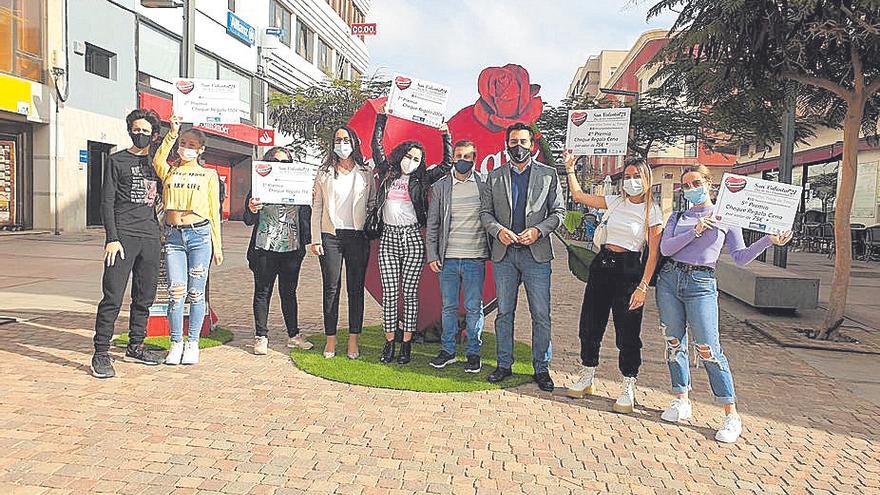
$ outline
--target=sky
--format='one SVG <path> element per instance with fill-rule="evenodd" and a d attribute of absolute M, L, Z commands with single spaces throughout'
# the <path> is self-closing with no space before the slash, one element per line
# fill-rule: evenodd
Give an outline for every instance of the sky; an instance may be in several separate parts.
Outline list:
<path fill-rule="evenodd" d="M 478 96 L 477 81 L 480 71 L 486 67 L 517 63 L 529 70 L 531 83 L 543 86 L 539 93 L 547 103 L 556 104 L 563 98 L 576 71 L 588 57 L 605 49 L 629 50 L 642 32 L 651 29 L 670 27 L 676 18 L 672 12 L 646 22 L 646 14 L 655 0 L 373 0 L 367 22 L 378 23 L 378 35 L 365 38 L 371 59 L 369 74 L 377 73 L 390 76 L 395 73 L 432 81 L 450 87 L 448 117 L 475 102 Z"/>

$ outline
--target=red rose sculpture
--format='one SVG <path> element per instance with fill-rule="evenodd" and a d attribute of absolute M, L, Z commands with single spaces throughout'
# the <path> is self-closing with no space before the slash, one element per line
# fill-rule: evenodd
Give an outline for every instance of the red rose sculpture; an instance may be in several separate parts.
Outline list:
<path fill-rule="evenodd" d="M 541 85 L 530 84 L 528 71 L 520 65 L 509 64 L 502 67 L 490 67 L 483 70 L 479 76 L 478 85 L 480 98 L 473 107 L 474 116 L 477 121 L 490 130 L 497 132 L 517 122 L 532 123 L 543 113 L 543 103 L 541 98 L 537 96 Z"/>

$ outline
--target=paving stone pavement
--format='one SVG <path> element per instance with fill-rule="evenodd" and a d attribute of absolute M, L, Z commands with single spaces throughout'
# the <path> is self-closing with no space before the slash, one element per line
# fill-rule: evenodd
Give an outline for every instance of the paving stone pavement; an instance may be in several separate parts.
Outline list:
<path fill-rule="evenodd" d="M 611 413 L 611 404 L 620 390 L 612 328 L 606 337 L 596 397 L 575 401 L 563 397 L 563 386 L 571 382 L 578 365 L 577 321 L 583 285 L 568 273 L 563 252 L 554 265 L 553 306 L 553 375 L 558 387 L 555 394 L 542 393 L 532 384 L 509 390 L 453 394 L 430 394 L 374 389 L 325 381 L 298 371 L 286 355 L 277 299 L 273 303 L 270 356 L 251 355 L 250 271 L 241 267 L 219 272 L 212 281 L 212 300 L 222 322 L 237 334 L 229 345 L 204 351 L 202 364 L 194 367 L 146 367 L 116 361 L 118 378 L 100 381 L 88 376 L 93 316 L 85 313 L 51 313 L 51 307 L 31 321 L 0 326 L 0 494 L 142 494 L 283 494 L 306 493 L 373 494 L 434 493 L 465 494 L 696 493 L 880 493 L 880 408 L 856 395 L 724 312 L 721 336 L 734 371 L 745 433 L 736 445 L 719 445 L 712 437 L 721 417 L 702 369 L 694 370 L 695 417 L 689 424 L 677 426 L 660 422 L 659 413 L 671 398 L 655 307 L 649 302 L 644 325 L 644 363 L 637 393 L 637 413 L 628 416 Z M 316 258 L 309 257 L 303 271 L 300 292 L 300 318 L 305 334 L 321 331 L 320 278 Z M 529 339 L 527 304 L 521 301 L 516 338 Z M 371 325 L 382 321 L 378 305 L 369 300 L 366 318 Z"/>

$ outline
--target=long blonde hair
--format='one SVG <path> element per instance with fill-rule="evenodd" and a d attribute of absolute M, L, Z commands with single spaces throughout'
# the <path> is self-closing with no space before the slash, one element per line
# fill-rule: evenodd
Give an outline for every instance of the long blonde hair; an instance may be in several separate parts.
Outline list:
<path fill-rule="evenodd" d="M 638 156 L 627 160 L 624 165 L 624 176 L 627 167 L 632 166 L 637 169 L 641 178 L 643 185 L 643 192 L 645 207 L 645 225 L 646 241 L 649 235 L 649 219 L 651 211 L 653 207 L 653 193 L 652 189 L 653 183 L 653 175 L 651 170 L 646 161 Z M 624 190 L 623 193 L 626 198 L 630 197 Z"/>

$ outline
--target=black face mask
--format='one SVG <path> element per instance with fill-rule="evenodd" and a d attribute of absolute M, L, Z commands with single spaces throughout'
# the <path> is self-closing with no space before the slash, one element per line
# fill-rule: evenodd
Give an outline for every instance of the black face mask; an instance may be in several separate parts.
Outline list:
<path fill-rule="evenodd" d="M 512 161 L 516 163 L 525 163 L 529 159 L 531 155 L 531 151 L 529 149 L 519 145 L 511 147 L 507 147 L 507 151 Z"/>
<path fill-rule="evenodd" d="M 466 174 L 472 170 L 474 166 L 474 162 L 472 161 L 462 159 L 457 161 L 454 165 L 456 171 L 462 175 Z"/>
<path fill-rule="evenodd" d="M 131 139 L 133 144 L 136 148 L 143 149 L 147 147 L 150 144 L 152 136 L 138 133 L 131 133 L 130 131 L 129 135 Z"/>

